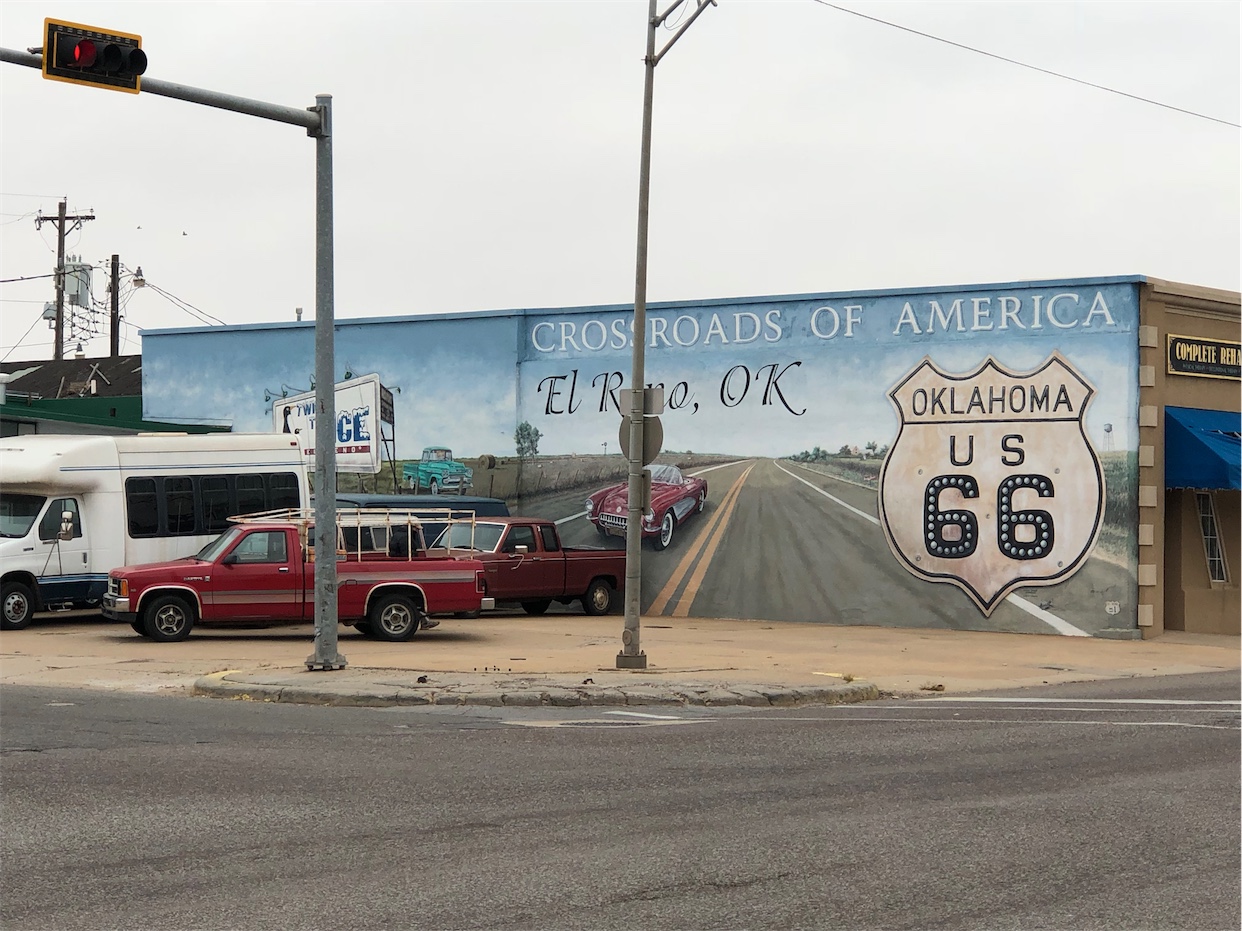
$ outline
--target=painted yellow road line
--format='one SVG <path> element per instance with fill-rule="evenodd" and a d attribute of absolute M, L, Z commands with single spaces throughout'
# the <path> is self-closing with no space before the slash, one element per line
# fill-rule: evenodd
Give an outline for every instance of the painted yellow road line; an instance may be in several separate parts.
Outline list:
<path fill-rule="evenodd" d="M 711 532 L 708 539 L 702 549 L 702 555 L 682 594 L 672 612 L 672 616 L 679 617 L 687 616 L 725 531 L 739 498 L 742 485 L 755 466 L 745 471 L 731 490 L 732 494 L 727 504 L 723 509 L 724 513 Z"/>
<path fill-rule="evenodd" d="M 720 505 L 714 512 L 705 532 L 691 549 L 683 556 L 666 584 L 646 612 L 655 615 L 661 615 L 695 559 L 705 546 L 705 541 L 710 538 L 714 530 L 721 522 L 729 505 L 736 496 L 742 484 L 755 465 L 751 464 L 730 487 Z"/>

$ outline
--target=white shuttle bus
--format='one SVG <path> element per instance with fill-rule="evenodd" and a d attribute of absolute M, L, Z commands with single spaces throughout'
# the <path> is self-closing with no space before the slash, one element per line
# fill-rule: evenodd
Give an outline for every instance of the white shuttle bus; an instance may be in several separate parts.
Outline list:
<path fill-rule="evenodd" d="M 310 498 L 306 467 L 295 438 L 287 434 L 220 434 L 143 434 L 134 436 L 30 435 L 0 439 L 0 582 L 2 586 L 1 629 L 10 630 L 26 627 L 35 611 L 98 606 L 106 589 L 109 570 L 119 566 L 191 556 L 226 528 L 229 516 L 281 508 L 306 507 Z"/>

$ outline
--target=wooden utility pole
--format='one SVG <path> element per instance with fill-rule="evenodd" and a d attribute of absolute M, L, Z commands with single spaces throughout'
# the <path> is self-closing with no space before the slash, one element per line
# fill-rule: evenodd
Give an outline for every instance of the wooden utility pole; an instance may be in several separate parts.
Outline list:
<path fill-rule="evenodd" d="M 58 217 L 45 217 L 40 215 L 36 219 L 36 228 L 40 229 L 43 223 L 52 222 L 57 224 L 58 236 L 58 261 L 55 280 L 56 288 L 56 308 L 54 354 L 53 358 L 58 361 L 63 359 L 64 329 L 65 242 L 67 232 L 77 228 L 82 222 L 95 219 L 94 214 L 67 216 L 67 202 L 63 198 L 58 205 Z M 67 230 L 66 225 L 70 220 L 74 225 Z"/>
<path fill-rule="evenodd" d="M 115 358 L 119 357 L 120 327 L 119 304 L 119 255 L 113 254 L 111 258 L 110 331 L 110 357 Z"/>

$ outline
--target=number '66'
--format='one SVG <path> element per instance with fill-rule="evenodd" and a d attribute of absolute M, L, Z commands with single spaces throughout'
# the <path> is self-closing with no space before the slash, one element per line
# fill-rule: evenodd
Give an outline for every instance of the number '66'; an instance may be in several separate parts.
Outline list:
<path fill-rule="evenodd" d="M 1041 498 L 1054 497 L 1054 487 L 1051 478 L 1040 474 L 1014 474 L 1005 478 L 997 489 L 997 508 L 996 543 L 1003 555 L 1016 560 L 1032 560 L 1047 556 L 1053 548 L 1055 537 L 1053 516 L 1046 510 L 1027 508 L 1015 510 L 1012 503 L 1014 492 L 1028 488 Z M 941 493 L 952 488 L 968 499 L 979 498 L 978 483 L 973 476 L 966 474 L 937 475 L 926 484 L 924 500 L 924 541 L 927 552 L 933 556 L 952 559 L 964 558 L 973 554 L 978 546 L 978 519 L 972 511 L 961 508 L 942 510 L 940 506 Z"/>

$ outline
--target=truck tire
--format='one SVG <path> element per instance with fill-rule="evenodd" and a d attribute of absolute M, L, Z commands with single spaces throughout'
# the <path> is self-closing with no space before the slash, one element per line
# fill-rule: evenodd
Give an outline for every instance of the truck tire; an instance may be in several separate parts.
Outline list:
<path fill-rule="evenodd" d="M 545 614 L 551 603 L 550 599 L 526 601 L 521 603 L 523 609 L 528 615 L 537 616 Z"/>
<path fill-rule="evenodd" d="M 432 478 L 429 483 L 429 491 L 431 495 L 439 495 L 439 485 L 436 479 Z"/>
<path fill-rule="evenodd" d="M 676 526 L 676 517 L 671 509 L 663 515 L 658 533 L 653 540 L 653 548 L 657 551 L 661 551 L 671 546 L 674 538 Z"/>
<path fill-rule="evenodd" d="M 175 642 L 185 640 L 189 635 L 194 623 L 194 610 L 182 597 L 175 595 L 159 595 L 149 602 L 143 613 L 145 636 L 157 642 Z"/>
<path fill-rule="evenodd" d="M 592 581 L 582 599 L 584 614 L 591 616 L 600 616 L 608 614 L 612 608 L 614 589 L 606 579 L 598 578 Z"/>
<path fill-rule="evenodd" d="M 372 635 L 377 639 L 393 642 L 408 641 L 421 627 L 422 613 L 408 596 L 397 594 L 389 594 L 378 597 L 368 613 L 368 622 Z"/>
<path fill-rule="evenodd" d="M 4 583 L 0 597 L 2 608 L 0 612 L 0 630 L 18 630 L 27 627 L 33 618 L 35 601 L 31 589 L 24 583 L 13 581 Z"/>
<path fill-rule="evenodd" d="M 362 621 L 353 625 L 357 631 L 366 637 L 374 637 L 373 629 L 368 621 Z"/>
<path fill-rule="evenodd" d="M 142 618 L 138 618 L 130 623 L 131 628 L 137 633 L 145 638 L 147 635 L 145 626 L 145 622 Z"/>

